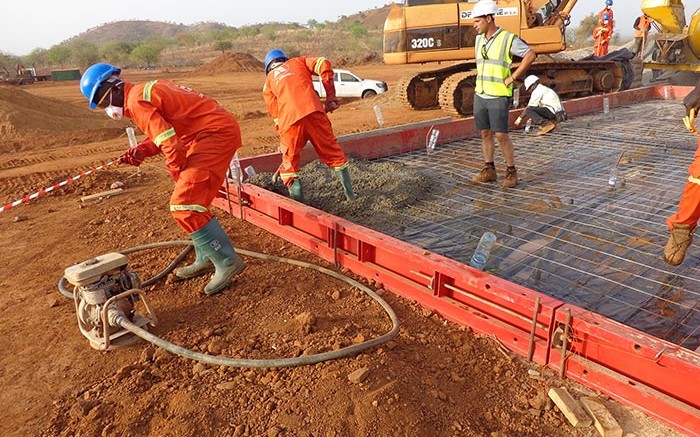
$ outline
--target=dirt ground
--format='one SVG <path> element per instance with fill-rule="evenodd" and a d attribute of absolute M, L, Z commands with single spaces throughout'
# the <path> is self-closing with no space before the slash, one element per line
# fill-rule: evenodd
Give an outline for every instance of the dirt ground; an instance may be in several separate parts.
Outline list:
<path fill-rule="evenodd" d="M 0 333 L 0 407 L 3 412 L 0 436 L 473 436 L 500 437 L 541 436 L 596 436 L 594 427 L 573 428 L 545 396 L 549 388 L 565 386 L 577 397 L 598 395 L 506 351 L 495 339 L 475 334 L 386 291 L 376 290 L 398 314 L 401 327 L 396 339 L 360 354 L 308 366 L 258 369 L 213 366 L 180 357 L 143 341 L 130 347 L 104 352 L 93 350 L 78 329 L 73 302 L 59 293 L 57 284 L 65 268 L 104 253 L 187 237 L 170 218 L 167 207 L 172 184 L 160 157 L 148 159 L 137 176 L 133 167 L 116 167 L 83 177 L 40 198 L 0 213 L 0 257 L 3 261 Z M 176 282 L 167 277 L 144 289 L 159 319 L 153 334 L 193 351 L 237 358 L 277 358 L 302 356 L 360 343 L 388 332 L 392 324 L 380 306 L 359 290 L 316 270 L 245 256 L 248 268 L 221 294 L 208 298 L 200 292 L 208 278 Z M 0 204 L 9 203 L 118 157 L 128 146 L 123 124 L 88 110 L 76 82 L 37 84 L 20 88 L 0 87 Z M 213 96 L 238 117 L 243 131 L 243 157 L 276 151 L 278 140 L 261 98 L 263 72 L 204 70 L 191 72 L 175 71 L 123 72 L 126 80 L 172 79 Z M 387 126 L 441 118 L 441 111 L 416 112 L 403 109 L 390 92 L 367 101 L 347 102 L 330 117 L 338 135 L 377 129 L 373 106 L 380 104 Z M 325 262 L 271 234 L 215 210 L 237 248 L 309 262 L 330 268 Z M 630 437 L 679 435 L 640 413 L 600 396 Z M 130 266 L 144 280 L 154 277 L 182 248 L 159 248 L 129 254 Z M 376 65 L 352 67 L 360 75 L 389 82 L 390 91 L 402 75 L 419 68 Z M 116 180 L 125 183 L 125 194 L 92 203 L 80 203 L 80 197 L 109 189 Z"/>

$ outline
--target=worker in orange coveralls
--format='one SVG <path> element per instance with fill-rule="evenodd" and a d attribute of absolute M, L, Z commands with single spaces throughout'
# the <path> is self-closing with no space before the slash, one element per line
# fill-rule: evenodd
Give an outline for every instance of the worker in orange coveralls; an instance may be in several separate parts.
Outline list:
<path fill-rule="evenodd" d="M 668 241 L 664 249 L 664 261 L 673 266 L 680 265 L 685 258 L 686 252 L 692 241 L 694 231 L 700 219 L 700 138 L 698 138 L 698 146 L 695 152 L 693 163 L 689 167 L 689 176 L 679 202 L 678 211 L 667 219 L 667 224 L 671 233 Z M 700 110 L 700 80 L 695 87 L 684 99 L 684 105 L 688 114 L 684 119 L 687 128 L 692 132 L 698 134 L 694 126 L 694 119 Z"/>
<path fill-rule="evenodd" d="M 273 118 L 281 143 L 282 163 L 278 170 L 280 178 L 288 189 L 290 197 L 298 201 L 303 201 L 303 192 L 299 174 L 300 155 L 305 144 L 310 141 L 321 161 L 335 170 L 340 180 L 347 200 L 355 199 L 348 168 L 349 163 L 333 132 L 332 126 L 327 114 L 340 106 L 336 96 L 331 64 L 326 58 L 305 56 L 289 59 L 282 50 L 274 49 L 267 53 L 265 60 L 266 81 L 263 90 L 263 95 L 269 114 Z M 312 75 L 320 76 L 322 84 L 326 92 L 325 107 L 321 102 L 313 86 Z"/>
<path fill-rule="evenodd" d="M 611 37 L 611 32 L 608 27 L 609 17 L 605 14 L 602 20 L 594 30 L 593 32 L 594 44 L 594 50 L 593 54 L 598 57 L 604 56 L 608 53 L 608 49 L 609 41 Z"/>
<path fill-rule="evenodd" d="M 87 68 L 80 81 L 81 92 L 88 100 L 91 109 L 103 108 L 109 117 L 117 120 L 128 117 L 147 135 L 146 139 L 123 154 L 116 162 L 138 166 L 148 157 L 165 154 L 166 167 L 176 183 L 170 201 L 170 211 L 175 220 L 192 238 L 196 255 L 195 263 L 175 270 L 176 277 L 187 279 L 214 271 L 212 278 L 203 291 L 209 296 L 224 289 L 232 277 L 243 271 L 245 264 L 233 247 L 226 233 L 209 209 L 210 205 L 224 181 L 231 159 L 242 144 L 240 130 L 237 120 L 214 100 L 191 89 L 166 81 L 156 80 L 140 84 L 124 82 L 120 77 L 121 69 L 109 64 L 99 63 Z"/>
<path fill-rule="evenodd" d="M 613 35 L 614 19 L 614 15 L 612 7 L 613 3 L 613 0 L 605 0 L 605 6 L 598 14 L 598 23 L 602 22 L 604 19 L 604 15 L 608 15 L 608 21 L 606 25 L 609 35 Z"/>

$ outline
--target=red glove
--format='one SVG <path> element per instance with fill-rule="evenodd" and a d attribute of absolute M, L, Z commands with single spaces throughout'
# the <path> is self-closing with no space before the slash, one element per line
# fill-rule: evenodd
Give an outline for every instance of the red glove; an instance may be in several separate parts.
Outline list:
<path fill-rule="evenodd" d="M 136 146 L 127 150 L 124 154 L 117 159 L 117 164 L 122 164 L 126 163 L 138 167 L 142 163 L 144 159 L 158 154 L 162 151 L 148 137 Z"/>
<path fill-rule="evenodd" d="M 326 92 L 325 109 L 326 113 L 332 112 L 339 108 L 340 104 L 337 98 L 336 99 L 336 94 L 334 84 L 332 80 L 323 80 L 322 83 L 324 88 Z"/>
<path fill-rule="evenodd" d="M 172 167 L 167 167 L 168 170 L 171 176 L 176 183 L 179 179 L 180 169 L 170 168 Z"/>

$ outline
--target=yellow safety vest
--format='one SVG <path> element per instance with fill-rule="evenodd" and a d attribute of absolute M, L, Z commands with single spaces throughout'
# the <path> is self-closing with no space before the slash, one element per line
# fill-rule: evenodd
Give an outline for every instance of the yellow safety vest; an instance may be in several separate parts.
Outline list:
<path fill-rule="evenodd" d="M 511 75 L 510 67 L 512 63 L 512 59 L 510 51 L 515 35 L 505 30 L 500 30 L 494 37 L 487 50 L 485 47 L 486 40 L 483 34 L 477 35 L 475 47 L 476 51 L 477 68 L 476 93 L 494 96 L 504 96 L 508 97 L 512 96 L 512 84 L 508 86 L 504 85 L 504 80 Z"/>

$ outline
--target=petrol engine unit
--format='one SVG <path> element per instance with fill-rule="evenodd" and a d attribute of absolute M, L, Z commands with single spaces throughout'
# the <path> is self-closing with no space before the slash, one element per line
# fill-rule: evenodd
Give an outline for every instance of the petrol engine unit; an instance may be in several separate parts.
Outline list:
<path fill-rule="evenodd" d="M 143 329 L 147 329 L 147 325 L 155 322 L 137 312 L 135 306 L 138 301 L 143 299 L 150 316 L 152 316 L 144 297 L 139 288 L 141 283 L 137 274 L 129 269 L 127 256 L 119 253 L 108 253 L 64 269 L 64 277 L 75 287 L 73 295 L 80 332 L 89 340 L 91 347 L 98 350 L 108 350 L 133 344 L 138 338 L 119 324 L 119 319 L 123 318 Z"/>

